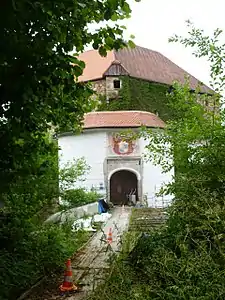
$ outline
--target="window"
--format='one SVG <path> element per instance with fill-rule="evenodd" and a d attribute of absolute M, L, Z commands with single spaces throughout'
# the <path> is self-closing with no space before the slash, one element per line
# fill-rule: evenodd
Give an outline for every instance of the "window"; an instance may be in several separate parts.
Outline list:
<path fill-rule="evenodd" d="M 114 87 L 114 89 L 120 89 L 121 85 L 120 80 L 115 80 L 113 81 Z"/>

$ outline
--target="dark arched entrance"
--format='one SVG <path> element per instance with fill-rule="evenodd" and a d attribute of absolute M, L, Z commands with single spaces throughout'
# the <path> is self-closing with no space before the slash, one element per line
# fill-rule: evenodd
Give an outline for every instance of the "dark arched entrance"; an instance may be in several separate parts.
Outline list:
<path fill-rule="evenodd" d="M 128 203 L 128 196 L 132 193 L 136 195 L 136 200 L 138 195 L 137 186 L 137 178 L 135 174 L 127 170 L 121 170 L 116 172 L 111 176 L 110 181 L 110 200 L 113 204 L 118 205 L 124 205 Z"/>

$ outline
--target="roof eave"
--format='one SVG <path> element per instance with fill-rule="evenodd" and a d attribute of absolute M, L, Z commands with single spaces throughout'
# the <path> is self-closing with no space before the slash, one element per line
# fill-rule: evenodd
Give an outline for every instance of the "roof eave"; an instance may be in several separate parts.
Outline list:
<path fill-rule="evenodd" d="M 100 126 L 86 127 L 82 128 L 85 130 L 94 129 L 111 129 L 126 128 L 138 128 L 136 129 L 143 127 L 150 128 L 161 129 L 165 129 L 166 126 L 162 127 L 164 126 L 157 126 L 141 125 L 133 126 L 135 125 L 131 126 Z"/>

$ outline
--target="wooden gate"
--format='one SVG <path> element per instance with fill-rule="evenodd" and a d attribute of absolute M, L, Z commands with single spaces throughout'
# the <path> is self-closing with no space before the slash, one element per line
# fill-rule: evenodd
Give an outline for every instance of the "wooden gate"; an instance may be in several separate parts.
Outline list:
<path fill-rule="evenodd" d="M 127 204 L 128 200 L 127 196 L 133 191 L 136 196 L 136 200 L 138 195 L 137 186 L 137 178 L 135 174 L 127 170 L 121 170 L 116 172 L 111 176 L 110 181 L 110 200 L 113 204 L 118 205 L 123 205 Z"/>

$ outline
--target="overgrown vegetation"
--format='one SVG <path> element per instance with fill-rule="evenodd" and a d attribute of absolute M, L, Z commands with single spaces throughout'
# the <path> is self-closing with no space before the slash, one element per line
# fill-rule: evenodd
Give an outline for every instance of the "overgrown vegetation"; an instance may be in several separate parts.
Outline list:
<path fill-rule="evenodd" d="M 79 188 L 75 189 L 72 189 L 65 191 L 63 199 L 65 201 L 69 204 L 66 206 L 71 208 L 73 207 L 76 207 L 87 204 L 95 202 L 100 198 L 100 195 L 95 191 L 88 191 L 83 188 Z"/>
<path fill-rule="evenodd" d="M 61 226 L 57 225 L 33 226 L 34 231 L 28 232 L 21 239 L 20 235 L 18 238 L 14 237 L 15 241 L 14 249 L 5 248 L 1 250 L 1 259 L 0 257 L 1 271 L 0 277 L 1 285 L 1 299 L 13 299 L 30 286 L 30 285 L 35 283 L 44 276 L 50 276 L 53 272 L 57 273 L 58 272 L 62 273 L 65 261 L 69 257 L 74 253 L 86 242 L 89 237 L 89 233 L 81 231 L 74 233 L 71 232 L 71 224 L 65 224 Z"/>
<path fill-rule="evenodd" d="M 12 299 L 31 283 L 35 283 L 41 277 L 54 271 L 57 272 L 63 266 L 65 259 L 71 256 L 87 239 L 90 236 L 84 232 L 73 233 L 71 230 L 71 224 L 67 223 L 62 225 L 46 224 L 42 222 L 52 213 L 58 210 L 67 209 L 95 201 L 98 193 L 88 192 L 83 189 L 77 189 L 71 190 L 74 194 L 70 195 L 68 190 L 64 190 L 71 184 L 74 184 L 83 175 L 89 170 L 83 158 L 79 159 L 62 169 L 58 173 L 57 154 L 53 157 L 49 156 L 47 161 L 48 171 L 41 176 L 37 177 L 38 187 L 34 184 L 34 178 L 30 183 L 29 192 L 35 192 L 40 196 L 37 192 L 43 192 L 46 198 L 48 194 L 51 201 L 45 202 L 45 199 L 36 198 L 30 194 L 17 196 L 17 202 L 13 202 L 14 198 L 7 198 L 8 194 L 4 195 L 5 204 L 0 222 L 1 234 L 0 242 L 2 247 L 1 252 L 0 263 L 2 267 L 2 271 L 0 275 L 0 280 L 2 283 L 2 299 Z M 65 196 L 64 198 L 69 203 L 69 207 L 57 206 L 57 200 L 59 196 Z M 21 200 L 20 197 L 27 200 L 23 207 L 17 207 Z M 58 178 L 64 182 L 58 187 Z M 32 273 L 32 282 L 30 278 Z M 9 289 L 9 282 L 11 288 Z"/>
<path fill-rule="evenodd" d="M 151 82 L 146 81 L 139 79 L 132 78 L 127 76 L 122 76 L 121 79 L 122 83 L 122 87 L 119 93 L 119 97 L 115 100 L 111 100 L 107 103 L 106 99 L 100 99 L 101 103 L 97 110 L 108 110 L 112 111 L 119 110 L 140 110 L 147 111 L 158 114 L 164 121 L 170 120 L 173 116 L 173 112 L 168 104 L 167 98 L 167 94 L 171 88 L 168 85 Z"/>
<path fill-rule="evenodd" d="M 225 181 L 225 149 L 224 110 L 218 115 L 218 107 L 205 107 L 200 104 L 207 100 L 219 106 L 218 99 L 222 102 L 222 98 L 216 93 L 209 98 L 203 95 L 191 94 L 187 85 L 182 87 L 175 83 L 174 90 L 168 100 L 176 113 L 174 120 L 167 124 L 166 134 L 149 132 L 143 132 L 150 139 L 149 148 L 150 158 L 157 163 L 161 163 L 165 171 L 169 170 L 173 165 L 170 160 L 175 154 L 178 171 L 174 180 L 163 191 L 173 193 L 174 199 L 172 206 L 168 210 L 169 218 L 164 227 L 149 236 L 142 237 L 133 251 L 124 259 L 115 264 L 112 274 L 101 289 L 101 294 L 91 295 L 91 299 L 136 299 L 140 300 L 149 299 L 198 299 L 204 300 L 219 299 L 225 299 L 225 283 L 224 279 L 225 273 L 225 199 L 224 195 Z M 225 79 L 224 75 L 225 59 L 225 44 L 219 43 L 220 30 L 216 30 L 211 38 L 204 35 L 203 31 L 196 28 L 189 22 L 189 37 L 184 39 L 176 36 L 173 40 L 181 42 L 185 45 L 195 47 L 196 56 L 206 56 L 211 64 L 211 71 L 212 85 L 218 92 L 223 90 Z M 171 147 L 164 147 L 167 143 Z"/>
<path fill-rule="evenodd" d="M 48 271 L 54 271 L 70 254 L 76 250 L 82 240 L 79 236 L 71 236 L 71 232 L 65 228 L 52 226 L 48 227 L 42 225 L 42 215 L 44 211 L 53 205 L 59 194 L 58 186 L 57 145 L 47 133 L 53 129 L 57 132 L 70 129 L 75 130 L 79 129 L 81 121 L 85 112 L 92 110 L 94 104 L 88 99 L 92 92 L 89 86 L 76 81 L 82 73 L 85 64 L 77 59 L 77 54 L 83 51 L 89 43 L 103 55 L 112 48 L 117 49 L 126 45 L 123 39 L 123 28 L 113 22 L 109 25 L 103 25 L 94 32 L 89 30 L 89 24 L 104 21 L 115 21 L 128 17 L 131 9 L 125 0 L 85 1 L 45 1 L 41 0 L 37 1 L 20 0 L 18 1 L 2 1 L 0 5 L 0 27 L 1 37 L 0 60 L 0 128 L 1 149 L 0 162 L 0 181 L 1 222 L 0 235 L 1 242 L 0 257 L 1 270 L 0 279 L 1 286 L 0 299 L 15 299 L 21 291 L 33 284 L 39 276 L 43 275 Z M 76 51 L 74 56 L 68 55 L 72 51 Z"/>
<path fill-rule="evenodd" d="M 90 166 L 86 162 L 84 157 L 80 157 L 82 158 L 75 159 L 71 162 L 67 162 L 64 166 L 61 166 L 59 173 L 59 193 L 61 201 L 59 208 L 61 210 L 66 208 L 67 209 L 72 208 L 91 203 L 96 202 L 101 196 L 95 191 L 89 191 L 84 188 L 79 186 L 80 183 L 86 179 L 85 177 L 90 170 Z M 76 184 L 76 188 L 74 187 Z"/>

